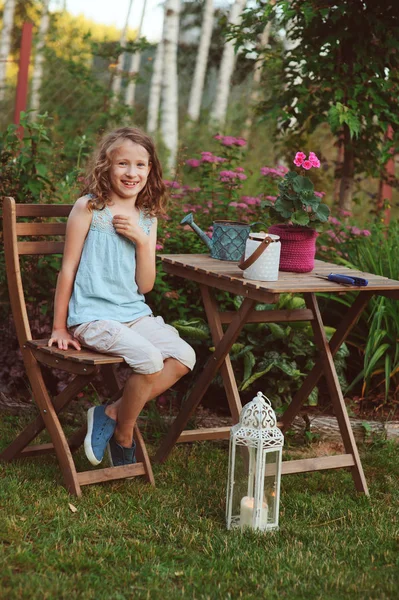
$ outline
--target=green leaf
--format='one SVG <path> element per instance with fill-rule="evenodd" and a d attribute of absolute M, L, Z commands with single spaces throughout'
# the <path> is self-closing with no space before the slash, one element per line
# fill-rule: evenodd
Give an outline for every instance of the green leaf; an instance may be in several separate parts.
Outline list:
<path fill-rule="evenodd" d="M 240 391 L 243 391 L 248 388 L 258 379 L 270 371 L 274 364 L 270 364 L 268 367 L 261 371 L 255 373 L 240 386 Z"/>
<path fill-rule="evenodd" d="M 322 222 L 326 222 L 327 221 L 330 214 L 330 210 L 328 206 L 324 204 L 320 204 L 317 209 L 315 213 L 316 218 L 320 221 Z"/>
<path fill-rule="evenodd" d="M 309 224 L 310 218 L 309 219 L 309 214 L 302 210 L 298 210 L 292 214 L 291 219 L 293 223 L 292 224 L 305 226 Z"/>
<path fill-rule="evenodd" d="M 286 332 L 284 328 L 279 325 L 275 323 L 268 323 L 268 327 L 270 330 L 272 334 L 275 339 L 284 339 L 286 336 Z"/>
<path fill-rule="evenodd" d="M 314 187 L 312 182 L 311 181 L 308 177 L 304 177 L 299 175 L 293 182 L 292 185 L 293 189 L 298 192 L 303 191 L 309 191 L 313 192 L 314 191 Z"/>

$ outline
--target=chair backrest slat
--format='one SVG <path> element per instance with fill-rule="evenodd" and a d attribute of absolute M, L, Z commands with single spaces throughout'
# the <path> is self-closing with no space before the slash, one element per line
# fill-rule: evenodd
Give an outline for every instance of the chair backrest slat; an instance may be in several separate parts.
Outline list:
<path fill-rule="evenodd" d="M 35 241 L 31 242 L 18 242 L 17 245 L 19 255 L 39 255 L 58 254 L 62 254 L 64 249 L 64 242 L 58 241 Z"/>
<path fill-rule="evenodd" d="M 58 240 L 45 241 L 39 237 L 45 236 L 65 236 L 66 223 L 54 221 L 36 222 L 35 219 L 55 219 L 68 216 L 73 205 L 63 205 L 17 204 L 14 199 L 8 197 L 3 200 L 3 223 L 4 245 L 8 286 L 11 305 L 19 343 L 22 349 L 27 340 L 32 340 L 23 287 L 19 255 L 37 255 L 62 254 L 64 249 L 63 237 Z M 33 222 L 17 222 L 17 217 L 26 218 L 31 218 Z M 23 236 L 23 241 L 18 240 L 18 236 Z M 34 238 L 28 241 L 29 237 Z M 39 239 L 35 241 L 35 237 Z"/>
<path fill-rule="evenodd" d="M 19 217 L 64 217 L 68 216 L 73 206 L 73 205 L 58 204 L 52 205 L 30 204 L 15 204 L 16 212 L 16 216 Z"/>
<path fill-rule="evenodd" d="M 66 229 L 66 223 L 16 223 L 16 234 L 22 236 L 30 236 L 65 235 Z"/>

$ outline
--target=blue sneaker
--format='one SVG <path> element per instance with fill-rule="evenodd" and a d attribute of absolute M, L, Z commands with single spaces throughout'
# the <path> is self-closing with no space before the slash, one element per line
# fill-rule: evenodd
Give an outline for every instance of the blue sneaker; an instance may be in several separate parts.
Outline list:
<path fill-rule="evenodd" d="M 100 464 L 102 460 L 108 443 L 114 432 L 116 425 L 116 421 L 105 414 L 105 405 L 89 408 L 87 415 L 87 433 L 84 442 L 85 453 L 91 464 L 96 465 Z"/>
<path fill-rule="evenodd" d="M 134 439 L 130 448 L 123 447 L 117 443 L 114 436 L 112 436 L 109 442 L 108 447 L 109 461 L 110 459 L 111 466 L 115 467 L 119 466 L 123 466 L 136 463 L 137 461 L 135 456 L 136 446 Z"/>

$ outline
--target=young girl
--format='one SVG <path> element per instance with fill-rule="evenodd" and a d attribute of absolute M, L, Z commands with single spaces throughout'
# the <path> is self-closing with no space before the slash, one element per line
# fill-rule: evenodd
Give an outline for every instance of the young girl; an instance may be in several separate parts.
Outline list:
<path fill-rule="evenodd" d="M 87 458 L 95 466 L 102 461 L 107 445 L 113 467 L 135 462 L 135 447 L 133 431 L 138 416 L 146 402 L 162 393 L 193 368 L 195 361 L 194 351 L 178 334 L 174 328 L 164 323 L 162 317 L 154 317 L 143 296 L 153 288 L 156 272 L 156 248 L 157 215 L 163 214 L 165 189 L 162 179 L 162 170 L 152 140 L 139 129 L 124 127 L 106 135 L 101 143 L 84 191 L 85 195 L 78 199 L 71 211 L 67 224 L 64 257 L 56 288 L 53 330 L 48 345 L 57 344 L 60 349 L 67 349 L 69 345 L 79 350 L 82 345 L 100 352 L 122 356 L 132 370 L 120 400 L 112 404 L 90 408 L 87 415 L 88 427 L 84 445 Z"/>

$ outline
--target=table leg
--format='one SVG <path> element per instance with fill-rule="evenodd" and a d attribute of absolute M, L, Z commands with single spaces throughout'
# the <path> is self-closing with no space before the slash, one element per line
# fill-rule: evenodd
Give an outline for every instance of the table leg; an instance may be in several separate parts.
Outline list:
<path fill-rule="evenodd" d="M 239 417 L 242 407 L 241 401 L 229 355 L 226 356 L 220 368 L 220 370 L 230 410 L 234 423 L 238 422 Z M 224 334 L 222 326 L 217 303 L 213 291 L 208 286 L 200 285 L 203 302 L 212 337 L 215 347 L 219 344 L 222 339 Z"/>
<path fill-rule="evenodd" d="M 202 399 L 218 370 L 224 362 L 226 357 L 239 335 L 252 309 L 256 302 L 246 298 L 235 316 L 231 322 L 222 339 L 216 347 L 212 357 L 209 358 L 191 394 L 182 406 L 178 415 L 171 426 L 156 454 L 154 460 L 158 462 L 164 462 L 168 456 L 182 431 L 193 413 Z"/>
<path fill-rule="evenodd" d="M 330 394 L 334 410 L 338 423 L 346 452 L 352 455 L 355 464 L 350 467 L 357 491 L 362 492 L 369 496 L 368 489 L 353 433 L 351 427 L 344 400 L 336 372 L 333 360 L 333 355 L 328 342 L 315 293 L 305 294 L 305 299 L 307 307 L 312 309 L 315 319 L 311 322 L 316 344 L 320 353 L 323 366 L 323 373 L 326 379 Z"/>
<path fill-rule="evenodd" d="M 295 417 L 298 413 L 304 401 L 307 399 L 320 378 L 323 374 L 324 365 L 320 358 L 316 363 L 298 391 L 281 419 L 283 432 L 286 432 L 290 427 Z M 342 344 L 345 340 L 372 296 L 373 292 L 361 292 L 357 297 L 355 301 L 341 321 L 329 344 L 332 356 L 334 356 Z"/>

